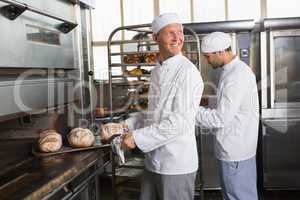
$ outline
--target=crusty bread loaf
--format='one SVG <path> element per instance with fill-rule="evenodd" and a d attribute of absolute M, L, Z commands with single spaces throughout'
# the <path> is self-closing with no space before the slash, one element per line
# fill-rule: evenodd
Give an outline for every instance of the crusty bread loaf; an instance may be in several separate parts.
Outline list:
<path fill-rule="evenodd" d="M 71 130 L 67 137 L 68 139 L 69 144 L 73 147 L 80 147 L 78 148 L 88 147 L 93 145 L 95 141 L 95 138 L 93 134 L 89 129 L 79 128 L 75 128 Z"/>
<path fill-rule="evenodd" d="M 105 141 L 109 140 L 110 137 L 116 134 L 122 134 L 124 133 L 124 129 L 123 124 L 119 123 L 115 123 L 111 122 L 112 123 L 108 123 L 104 125 L 101 125 L 101 131 L 100 135 L 101 139 Z"/>
<path fill-rule="evenodd" d="M 38 142 L 39 147 L 40 151 L 45 152 L 53 152 L 57 151 L 61 148 L 62 144 L 62 139 L 61 135 L 54 130 L 46 130 L 42 132 L 41 131 L 40 136 Z"/>

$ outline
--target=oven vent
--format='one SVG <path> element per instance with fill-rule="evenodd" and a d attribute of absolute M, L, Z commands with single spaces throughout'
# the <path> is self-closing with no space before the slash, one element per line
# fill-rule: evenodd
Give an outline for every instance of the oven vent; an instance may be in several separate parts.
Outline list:
<path fill-rule="evenodd" d="M 27 8 L 25 7 L 21 7 L 13 5 L 8 5 L 3 7 L 2 7 L 0 11 L 2 15 L 11 20 L 14 20 L 24 12 Z"/>
<path fill-rule="evenodd" d="M 26 4 L 11 0 L 0 0 L 0 1 L 10 4 L 0 8 L 0 13 L 5 17 L 11 20 L 14 20 L 19 16 L 26 10 L 54 19 L 63 22 L 55 27 L 64 34 L 68 33 L 76 27 L 77 25 L 76 23 L 69 21 L 60 17 L 44 11 L 38 9 L 33 7 Z"/>
<path fill-rule="evenodd" d="M 65 34 L 69 32 L 74 29 L 77 25 L 78 24 L 70 23 L 70 22 L 68 23 L 64 22 L 66 23 L 59 24 L 56 28 L 63 33 L 65 33 Z"/>

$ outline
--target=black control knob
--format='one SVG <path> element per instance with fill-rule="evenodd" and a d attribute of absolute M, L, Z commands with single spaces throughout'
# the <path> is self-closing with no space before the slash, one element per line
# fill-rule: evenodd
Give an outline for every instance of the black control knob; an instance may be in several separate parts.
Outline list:
<path fill-rule="evenodd" d="M 94 74 L 94 72 L 93 71 L 89 71 L 88 74 L 89 76 L 93 76 Z"/>

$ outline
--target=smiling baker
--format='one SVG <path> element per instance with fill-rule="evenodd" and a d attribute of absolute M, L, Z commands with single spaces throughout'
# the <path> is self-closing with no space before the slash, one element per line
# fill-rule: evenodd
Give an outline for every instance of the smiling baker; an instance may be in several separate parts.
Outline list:
<path fill-rule="evenodd" d="M 129 131 L 123 138 L 122 146 L 129 149 L 137 147 L 145 153 L 145 167 L 144 176 L 141 189 L 141 200 L 154 200 L 158 199 L 171 200 L 190 200 L 194 198 L 194 185 L 198 163 L 197 150 L 195 136 L 195 119 L 196 109 L 200 101 L 203 89 L 203 83 L 199 72 L 193 63 L 181 54 L 184 40 L 183 27 L 176 13 L 167 13 L 159 16 L 155 17 L 152 24 L 153 38 L 157 43 L 159 47 L 159 54 L 156 66 L 151 72 L 148 109 L 147 113 L 140 113 L 134 117 L 127 119 L 123 126 L 128 126 Z"/>

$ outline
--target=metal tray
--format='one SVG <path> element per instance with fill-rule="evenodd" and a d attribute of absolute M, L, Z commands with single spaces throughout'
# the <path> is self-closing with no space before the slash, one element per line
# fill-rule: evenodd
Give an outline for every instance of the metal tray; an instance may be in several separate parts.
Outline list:
<path fill-rule="evenodd" d="M 90 146 L 92 147 L 80 148 L 75 148 L 68 146 L 62 146 L 61 149 L 56 152 L 46 153 L 40 151 L 37 144 L 35 142 L 32 146 L 32 154 L 37 157 L 45 157 L 57 155 L 66 153 L 82 151 L 98 149 L 110 147 L 110 144 L 96 145 Z"/>

